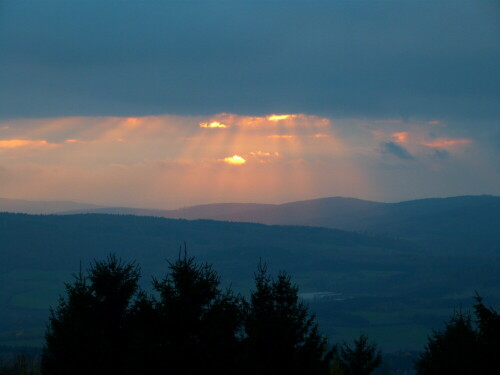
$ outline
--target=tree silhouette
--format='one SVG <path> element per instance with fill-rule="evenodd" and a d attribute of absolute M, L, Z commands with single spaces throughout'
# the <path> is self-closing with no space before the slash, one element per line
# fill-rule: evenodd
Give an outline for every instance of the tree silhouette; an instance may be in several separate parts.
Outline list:
<path fill-rule="evenodd" d="M 492 369 L 498 367 L 497 362 L 500 355 L 500 315 L 491 308 L 487 308 L 482 302 L 482 298 L 477 294 L 474 307 L 476 319 L 475 326 L 471 315 L 458 312 L 447 322 L 444 329 L 440 331 L 434 331 L 428 340 L 427 346 L 416 364 L 416 370 L 418 375 L 451 374 L 481 374 L 490 373 Z"/>
<path fill-rule="evenodd" d="M 127 362 L 123 360 L 130 355 L 129 322 L 131 307 L 138 291 L 139 269 L 135 264 L 127 264 L 118 259 L 114 255 L 110 255 L 105 261 L 95 261 L 89 271 L 89 275 L 85 276 L 82 272 L 75 276 L 75 283 L 66 285 L 67 296 L 60 299 L 59 305 L 55 310 L 51 310 L 51 315 L 46 335 L 46 343 L 42 356 L 41 370 L 44 375 L 81 374 L 122 374 L 125 370 Z"/>
<path fill-rule="evenodd" d="M 165 366 L 158 370 L 167 371 L 176 374 L 199 374 L 204 373 L 233 374 L 236 370 L 239 348 L 239 335 L 241 323 L 241 301 L 239 297 L 235 297 L 230 290 L 221 291 L 219 277 L 209 264 L 196 264 L 194 257 L 188 257 L 184 251 L 184 255 L 179 255 L 177 261 L 169 265 L 170 272 L 162 281 L 154 280 L 154 288 L 160 295 L 155 301 L 155 308 L 158 314 L 157 333 L 154 340 L 156 346 L 156 350 Z"/>
<path fill-rule="evenodd" d="M 338 359 L 340 363 L 341 373 L 347 375 L 370 375 L 381 363 L 381 352 L 377 348 L 376 343 L 369 343 L 367 335 L 361 334 L 356 340 L 355 338 L 352 349 L 345 341 L 338 349 Z"/>
<path fill-rule="evenodd" d="M 81 374 L 113 375 L 160 374 L 190 375 L 215 373 L 220 375 L 239 374 L 309 374 L 313 375 L 328 374 L 333 351 L 328 351 L 326 338 L 320 334 L 314 316 L 309 314 L 307 308 L 298 298 L 298 287 L 292 284 L 289 274 L 281 273 L 274 279 L 267 275 L 266 267 L 260 264 L 255 275 L 255 287 L 249 302 L 227 290 L 221 289 L 219 276 L 210 265 L 196 262 L 184 249 L 175 262 L 169 263 L 167 275 L 162 279 L 153 279 L 154 295 L 149 295 L 138 288 L 139 268 L 134 264 L 126 264 L 112 255 L 102 262 L 94 262 L 87 274 L 79 273 L 72 284 L 66 284 L 66 296 L 60 299 L 58 307 L 52 310 L 46 334 L 46 343 L 42 356 L 41 370 L 44 375 Z"/>
<path fill-rule="evenodd" d="M 25 354 L 20 354 L 15 358 L 14 362 L 9 365 L 5 365 L 0 362 L 0 375 L 39 375 L 39 364 L 37 360 Z"/>
<path fill-rule="evenodd" d="M 266 266 L 260 263 L 255 276 L 255 289 L 252 293 L 245 320 L 245 337 L 246 373 L 253 374 L 327 374 L 331 353 L 327 351 L 327 345 L 326 338 L 320 334 L 314 316 L 309 314 L 306 306 L 298 300 L 298 287 L 292 284 L 290 276 L 281 272 L 275 280 L 268 276 Z"/>
<path fill-rule="evenodd" d="M 479 358 L 480 364 L 485 374 L 488 369 L 494 368 L 494 366 L 498 367 L 498 360 L 500 357 L 500 315 L 492 308 L 488 308 L 482 303 L 483 299 L 477 293 L 475 298 L 476 302 L 474 306 L 477 328 L 476 332 Z"/>

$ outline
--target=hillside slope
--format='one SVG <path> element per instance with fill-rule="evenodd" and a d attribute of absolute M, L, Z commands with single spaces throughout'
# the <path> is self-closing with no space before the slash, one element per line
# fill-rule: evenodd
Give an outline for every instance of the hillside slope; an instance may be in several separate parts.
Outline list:
<path fill-rule="evenodd" d="M 428 250 L 452 251 L 466 253 L 473 251 L 496 253 L 500 252 L 500 197 L 490 196 L 458 196 L 460 197 L 423 199 L 396 203 L 382 203 L 350 198 L 335 197 L 295 202 L 278 205 L 244 204 L 215 204 L 189 207 L 177 210 L 155 210 L 124 208 L 105 208 L 75 211 L 72 213 L 99 213 L 126 214 L 172 218 L 195 219 L 207 219 L 240 222 L 250 222 L 274 225 L 290 225 L 315 226 L 362 232 L 377 235 L 386 235 L 421 241 Z"/>
<path fill-rule="evenodd" d="M 435 328 L 458 302 L 467 307 L 474 290 L 478 290 L 493 303 L 499 294 L 500 281 L 498 257 L 479 254 L 444 256 L 423 251 L 420 243 L 384 237 L 369 236 L 326 228 L 278 226 L 199 220 L 194 221 L 120 215 L 49 215 L 0 214 L 0 344 L 27 344 L 40 343 L 48 314 L 48 306 L 56 304 L 65 284 L 80 267 L 86 268 L 93 259 L 101 259 L 111 252 L 128 261 L 136 260 L 141 266 L 146 288 L 152 276 L 164 277 L 167 261 L 176 258 L 180 244 L 186 241 L 191 254 L 214 265 L 221 275 L 223 283 L 242 293 L 248 293 L 252 286 L 253 273 L 260 259 L 268 263 L 271 272 L 288 271 L 304 293 L 325 292 L 340 293 L 340 301 L 332 300 L 311 303 L 311 307 L 318 315 L 322 327 L 331 337 L 349 339 L 361 329 L 370 334 L 386 348 L 415 348 L 421 346 L 431 328 Z"/>

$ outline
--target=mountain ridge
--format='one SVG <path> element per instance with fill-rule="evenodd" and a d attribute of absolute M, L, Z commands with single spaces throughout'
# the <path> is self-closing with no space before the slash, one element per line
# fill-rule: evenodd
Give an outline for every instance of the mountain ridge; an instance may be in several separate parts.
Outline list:
<path fill-rule="evenodd" d="M 273 225 L 322 227 L 381 236 L 390 236 L 410 240 L 417 239 L 427 251 L 441 251 L 445 249 L 451 252 L 471 253 L 476 252 L 499 254 L 500 234 L 500 197 L 489 195 L 468 195 L 443 198 L 429 198 L 390 203 L 376 202 L 354 198 L 330 197 L 276 204 L 238 203 L 220 203 L 199 205 L 172 210 L 150 209 L 123 207 L 78 207 L 74 210 L 58 211 L 53 207 L 49 213 L 60 215 L 85 214 L 102 214 L 148 216 L 175 219 L 198 220 L 213 220 L 231 222 L 254 223 Z M 0 212 L 2 208 L 0 200 Z"/>

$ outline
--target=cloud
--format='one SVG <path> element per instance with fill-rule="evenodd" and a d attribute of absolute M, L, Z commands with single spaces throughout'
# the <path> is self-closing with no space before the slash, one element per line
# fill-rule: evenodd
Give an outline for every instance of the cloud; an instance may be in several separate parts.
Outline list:
<path fill-rule="evenodd" d="M 251 151 L 247 157 L 247 158 L 251 158 L 256 160 L 260 163 L 268 163 L 277 160 L 283 156 L 278 152 L 277 151 L 273 152 L 255 151 Z"/>
<path fill-rule="evenodd" d="M 210 120 L 200 123 L 200 127 L 228 127 L 230 126 L 246 128 L 314 128 L 312 127 L 323 128 L 330 125 L 330 121 L 328 118 L 305 114 L 289 114 L 261 116 L 247 116 L 230 113 L 221 113 L 211 117 Z"/>
<path fill-rule="evenodd" d="M 228 157 L 224 158 L 223 161 L 228 164 L 235 165 L 241 165 L 245 163 L 246 163 L 246 159 L 240 156 L 235 154 L 235 155 Z"/>
<path fill-rule="evenodd" d="M 426 124 L 426 120 L 377 121 L 364 118 L 358 119 L 329 118 L 307 114 L 297 114 L 293 117 L 269 120 L 270 114 L 251 116 L 240 114 L 224 114 L 209 116 L 135 116 L 65 117 L 0 121 L 0 127 L 9 127 L 2 131 L 0 154 L 0 197 L 51 200 L 61 199 L 92 202 L 101 204 L 174 208 L 179 206 L 214 202 L 280 202 L 336 195 L 391 201 L 427 196 L 491 193 L 497 195 L 500 178 L 495 157 L 498 145 L 476 138 L 470 143 L 449 141 L 467 139 L 450 123 L 446 128 Z M 200 128 L 199 123 L 217 121 L 229 128 Z M 447 147 L 437 147 L 438 141 Z M 434 148 L 422 143 L 433 143 Z M 386 156 L 380 161 L 380 152 Z M 222 121 L 223 116 L 232 122 Z"/>
<path fill-rule="evenodd" d="M 375 122 L 375 128 L 370 129 L 373 139 L 386 144 L 383 148 L 385 153 L 392 153 L 402 158 L 408 158 L 403 149 L 414 158 L 421 156 L 426 157 L 432 153 L 429 149 L 447 150 L 447 156 L 460 154 L 464 147 L 473 145 L 475 141 L 471 138 L 457 138 L 452 136 L 456 129 L 451 126 L 435 128 L 435 124 L 431 124 L 427 121 L 418 121 L 414 120 L 398 124 L 388 123 L 382 124 Z M 399 145 L 402 150 L 396 150 L 395 145 Z"/>
<path fill-rule="evenodd" d="M 389 154 L 395 156 L 400 159 L 407 160 L 413 160 L 414 156 L 409 153 L 404 147 L 394 142 L 383 142 L 381 145 L 382 149 L 382 153 L 387 154 Z"/>
<path fill-rule="evenodd" d="M 471 144 L 473 141 L 470 139 L 456 139 L 442 138 L 438 138 L 431 141 L 425 141 L 420 144 L 430 147 L 437 148 L 448 148 L 456 146 L 463 146 Z"/>
<path fill-rule="evenodd" d="M 435 159 L 442 160 L 448 159 L 450 154 L 449 153 L 448 151 L 441 149 L 435 149 L 431 156 Z"/>
<path fill-rule="evenodd" d="M 497 119 L 500 112 L 497 69 L 499 60 L 497 10 L 493 4 L 485 1 L 406 1 L 397 3 L 377 1 L 292 1 L 285 3 L 278 1 L 193 1 L 181 2 L 132 0 L 125 2 L 90 0 L 79 2 L 47 0 L 30 3 L 29 7 L 22 1 L 3 2 L 0 65 L 2 84 L 0 88 L 0 112 L 4 118 L 80 116 L 140 116 L 164 114 L 201 115 L 226 112 L 258 116 L 263 114 L 316 113 L 324 116 L 350 118 L 415 117 L 430 119 Z"/>
<path fill-rule="evenodd" d="M 274 115 L 274 114 L 272 115 L 266 116 L 267 120 L 275 122 L 293 119 L 297 117 L 298 116 L 294 114 L 290 114 Z"/>
<path fill-rule="evenodd" d="M 11 139 L 7 140 L 0 140 L 0 149 L 5 149 L 28 148 L 43 148 L 55 146 L 55 145 L 49 143 L 45 140 L 35 140 L 15 139 Z"/>
<path fill-rule="evenodd" d="M 392 138 L 393 138 L 395 142 L 402 143 L 406 142 L 408 140 L 409 132 L 405 131 L 401 132 L 396 132 L 392 134 Z"/>
<path fill-rule="evenodd" d="M 202 128 L 227 128 L 228 126 L 217 121 L 213 121 L 211 122 L 200 122 L 199 126 Z"/>

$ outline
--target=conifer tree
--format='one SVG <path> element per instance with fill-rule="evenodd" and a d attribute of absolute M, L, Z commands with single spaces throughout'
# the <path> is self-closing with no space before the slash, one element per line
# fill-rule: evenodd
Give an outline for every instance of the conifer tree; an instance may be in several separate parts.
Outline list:
<path fill-rule="evenodd" d="M 457 311 L 452 318 L 447 322 L 443 330 L 434 332 L 429 338 L 425 349 L 416 364 L 416 370 L 418 375 L 456 374 L 485 374 L 498 367 L 497 361 L 500 356 L 500 316 L 496 311 L 484 305 L 481 297 L 477 294 L 474 309 L 476 319 L 475 323 L 470 314 L 465 314 Z"/>
<path fill-rule="evenodd" d="M 76 277 L 73 284 L 66 284 L 66 290 L 67 296 L 60 299 L 59 306 L 52 310 L 46 335 L 46 342 L 42 357 L 41 369 L 44 375 L 122 374 L 126 367 L 126 359 L 130 354 L 129 327 L 130 309 L 138 290 L 139 268 L 134 264 L 127 264 L 118 259 L 114 255 L 110 255 L 105 261 L 95 261 L 86 277 L 81 271 Z"/>
<path fill-rule="evenodd" d="M 241 323 L 241 300 L 229 290 L 224 291 L 220 290 L 220 278 L 209 264 L 196 264 L 194 257 L 188 257 L 185 252 L 174 262 L 169 265 L 170 272 L 162 281 L 154 280 L 154 288 L 160 294 L 155 303 L 155 307 L 158 312 L 158 328 L 155 340 L 158 353 L 165 367 L 159 370 L 177 374 L 200 374 L 205 373 L 230 374 L 237 373 L 237 359 L 239 351 L 239 334 Z"/>
<path fill-rule="evenodd" d="M 328 351 L 326 338 L 319 333 L 317 324 L 313 315 L 310 315 L 306 306 L 298 300 L 298 287 L 292 284 L 290 276 L 285 273 L 280 273 L 276 279 L 272 279 L 267 273 L 266 266 L 260 263 L 255 278 L 255 289 L 252 293 L 245 320 L 245 337 L 246 373 L 253 374 L 327 374 L 331 355 Z"/>
<path fill-rule="evenodd" d="M 368 342 L 368 337 L 362 333 L 358 338 L 354 340 L 354 343 L 352 348 L 345 342 L 339 347 L 338 354 L 342 374 L 349 375 L 370 375 L 381 363 L 381 352 L 377 348 L 376 344 Z"/>

